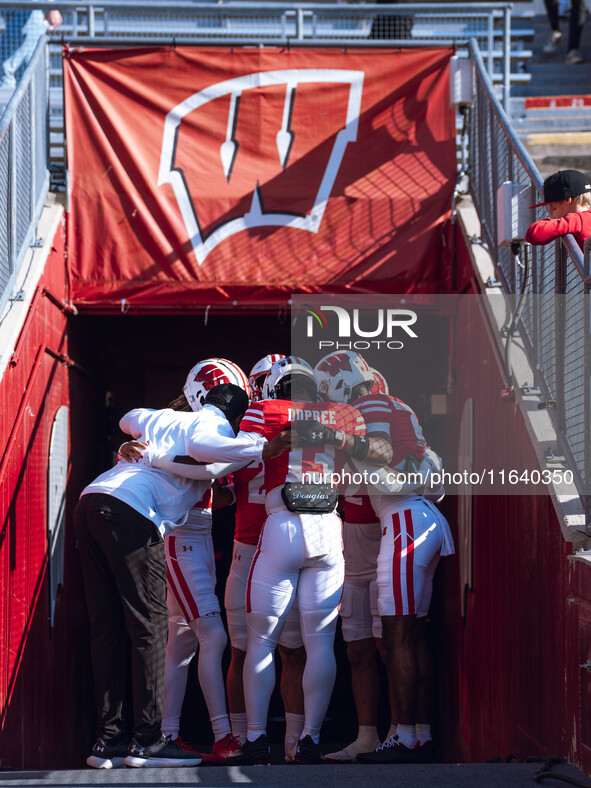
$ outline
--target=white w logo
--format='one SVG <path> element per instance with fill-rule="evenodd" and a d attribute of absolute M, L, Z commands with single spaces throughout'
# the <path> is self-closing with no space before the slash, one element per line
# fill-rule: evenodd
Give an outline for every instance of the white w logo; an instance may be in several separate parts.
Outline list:
<path fill-rule="evenodd" d="M 172 186 L 186 230 L 199 266 L 222 240 L 245 229 L 267 226 L 285 226 L 316 233 L 319 228 L 348 143 L 356 141 L 361 102 L 364 72 L 332 69 L 294 69 L 249 74 L 214 84 L 189 97 L 171 110 L 166 116 L 158 178 L 158 185 L 168 184 Z M 283 212 L 263 210 L 258 182 L 254 188 L 249 210 L 241 216 L 219 223 L 209 235 L 204 236 L 182 171 L 175 166 L 176 145 L 181 122 L 186 115 L 216 99 L 229 94 L 230 99 L 225 138 L 219 149 L 220 165 L 228 182 L 231 177 L 240 144 L 235 135 L 240 102 L 243 92 L 251 89 L 286 85 L 281 127 L 276 134 L 276 152 L 283 170 L 287 167 L 294 140 L 294 133 L 290 127 L 295 95 L 299 85 L 308 83 L 344 83 L 350 86 L 344 127 L 337 134 L 311 210 L 305 215 Z"/>

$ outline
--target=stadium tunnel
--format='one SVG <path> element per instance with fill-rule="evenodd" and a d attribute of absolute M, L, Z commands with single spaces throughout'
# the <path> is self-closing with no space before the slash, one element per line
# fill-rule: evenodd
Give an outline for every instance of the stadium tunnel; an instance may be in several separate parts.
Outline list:
<path fill-rule="evenodd" d="M 368 217 L 372 244 L 384 229 L 370 220 L 390 221 L 388 243 L 400 243 L 401 276 L 393 276 L 393 256 L 373 249 L 345 273 L 356 286 L 315 282 L 314 287 L 277 291 L 269 302 L 256 302 L 256 287 L 243 283 L 243 295 L 233 306 L 232 282 L 213 284 L 209 294 L 187 294 L 185 268 L 167 296 L 139 263 L 143 249 L 151 263 L 151 252 L 136 223 L 135 184 L 116 192 L 123 214 L 106 216 L 114 198 L 91 192 L 115 177 L 101 160 L 102 179 L 92 167 L 93 145 L 69 161 L 90 177 L 74 195 L 67 226 L 61 210 L 55 205 L 39 231 L 46 245 L 33 254 L 33 283 L 23 287 L 23 309 L 13 308 L 19 319 L 0 327 L 12 335 L 3 346 L 15 349 L 2 360 L 2 460 L 0 469 L 4 519 L 0 533 L 1 583 L 5 587 L 0 690 L 2 725 L 0 756 L 2 767 L 60 768 L 81 766 L 92 740 L 94 723 L 87 617 L 71 523 L 74 506 L 83 487 L 110 464 L 121 440 L 117 419 L 132 406 L 164 407 L 180 390 L 190 367 L 200 358 L 226 356 L 247 369 L 265 353 L 291 351 L 290 293 L 417 294 L 424 340 L 419 357 L 393 365 L 390 391 L 414 407 L 431 446 L 445 445 L 460 453 L 460 437 L 472 423 L 471 453 L 481 460 L 495 446 L 520 467 L 535 467 L 538 461 L 521 411 L 499 395 L 505 384 L 503 361 L 486 314 L 475 304 L 459 322 L 433 294 L 479 294 L 484 287 L 473 266 L 473 228 L 449 221 L 456 166 L 455 133 L 448 105 L 447 51 L 426 62 L 424 53 L 408 57 L 416 72 L 397 70 L 405 85 L 388 91 L 393 106 L 376 97 L 376 117 L 384 120 L 378 135 L 389 147 L 407 121 L 401 154 L 413 177 L 403 179 L 390 152 L 375 164 L 386 176 L 379 184 L 376 215 Z M 442 507 L 455 532 L 457 554 L 441 562 L 432 612 L 431 644 L 436 657 L 437 687 L 434 723 L 446 761 L 479 761 L 512 753 L 573 755 L 572 713 L 583 744 L 589 740 L 588 677 L 579 670 L 590 645 L 589 584 L 580 564 L 569 559 L 572 545 L 565 539 L 550 496 L 471 496 L 445 498 Z M 356 726 L 343 649 L 338 641 L 339 674 L 321 743 L 344 743 Z M 122 225 L 135 246 L 124 262 L 141 270 L 129 287 L 123 271 L 114 286 L 105 269 L 117 256 L 95 258 Z M 182 734 L 207 747 L 208 720 L 198 693 L 187 698 Z M 216 527 L 221 579 L 231 540 L 231 516 Z M 306 277 L 308 260 L 322 275 L 324 257 L 309 255 L 307 247 L 291 266 Z M 343 188 L 335 223 L 345 205 L 365 206 L 362 188 L 354 193 Z M 347 240 L 353 248 L 361 238 L 353 221 Z M 257 244 L 274 235 L 269 229 L 251 233 Z M 163 261 L 161 270 L 178 272 L 179 259 Z M 524 674 L 511 668 L 516 662 L 538 668 Z M 209 308 L 211 292 L 223 293 L 222 303 Z M 277 697 L 273 699 L 271 718 L 282 716 Z M 355 174 L 365 188 L 371 179 L 365 171 Z M 126 112 L 141 134 L 147 129 Z M 395 201 L 386 187 L 400 190 Z M 388 724 L 382 708 L 381 731 Z M 193 252 L 184 245 L 185 261 Z M 402 203 L 407 217 L 396 213 Z M 104 85 L 113 87 L 112 72 Z M 444 141 L 436 136 L 446 126 Z"/>
<path fill-rule="evenodd" d="M 188 370 L 203 357 L 222 357 L 235 361 L 247 372 L 258 359 L 270 352 L 290 353 L 291 344 L 291 319 L 284 309 L 267 314 L 231 314 L 210 311 L 205 323 L 204 311 L 186 315 L 81 315 L 70 317 L 68 326 L 69 354 L 79 369 L 71 371 L 73 388 L 79 389 L 79 377 L 85 377 L 85 395 L 72 400 L 72 465 L 85 464 L 88 481 L 112 464 L 119 445 L 128 438 L 117 428 L 120 417 L 134 406 L 165 407 L 182 389 Z M 448 346 L 449 320 L 448 316 L 426 315 L 421 320 L 421 331 L 430 338 L 424 345 L 431 348 L 431 357 L 421 357 L 420 364 L 407 359 L 396 366 L 396 380 L 389 381 L 390 390 L 415 409 L 425 432 L 434 445 L 439 445 L 443 416 L 431 414 L 431 395 L 444 391 L 448 375 L 448 352 L 442 354 L 440 337 Z M 350 690 L 347 685 L 348 667 L 343 643 L 339 640 L 336 645 L 339 656 L 339 679 L 324 728 L 323 740 L 337 744 L 355 733 L 356 717 Z M 185 702 L 182 726 L 182 737 L 207 749 L 211 744 L 208 717 L 194 671 Z M 218 577 L 218 593 L 223 604 L 223 589 L 232 554 L 233 511 L 218 510 L 214 515 L 213 533 Z M 283 711 L 280 698 L 275 693 L 270 711 L 271 733 L 277 732 L 280 742 Z M 381 354 L 364 353 L 370 363 L 379 364 Z M 381 712 L 384 735 L 389 723 L 385 706 Z M 82 430 L 88 436 L 79 443 Z"/>

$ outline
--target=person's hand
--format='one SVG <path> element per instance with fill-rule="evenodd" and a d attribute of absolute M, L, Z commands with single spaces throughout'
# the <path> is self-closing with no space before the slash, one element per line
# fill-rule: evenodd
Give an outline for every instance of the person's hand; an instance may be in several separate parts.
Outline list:
<path fill-rule="evenodd" d="M 281 432 L 277 435 L 263 447 L 262 458 L 264 460 L 279 456 L 281 454 L 285 451 L 293 449 L 297 446 L 297 434 L 290 429 Z"/>
<path fill-rule="evenodd" d="M 144 442 L 132 440 L 122 444 L 118 451 L 118 457 L 129 463 L 134 462 L 138 462 L 143 456 L 144 452 L 148 447 L 150 441 Z"/>
<path fill-rule="evenodd" d="M 297 433 L 299 446 L 318 446 L 326 444 L 333 445 L 338 445 L 344 442 L 344 432 L 337 437 L 337 430 L 322 424 L 316 420 L 308 420 L 306 421 L 296 421 L 293 425 L 293 430 Z"/>
<path fill-rule="evenodd" d="M 56 9 L 54 10 L 48 11 L 45 17 L 48 23 L 48 29 L 52 30 L 58 27 L 62 24 L 63 20 L 60 11 Z"/>
<path fill-rule="evenodd" d="M 233 504 L 236 500 L 233 488 L 229 486 L 222 486 L 219 479 L 215 479 L 212 484 L 212 510 L 216 510 Z"/>

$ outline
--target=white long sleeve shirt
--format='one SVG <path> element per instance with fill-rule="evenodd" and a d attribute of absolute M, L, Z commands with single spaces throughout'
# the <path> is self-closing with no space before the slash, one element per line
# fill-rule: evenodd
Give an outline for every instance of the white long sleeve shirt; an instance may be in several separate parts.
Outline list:
<path fill-rule="evenodd" d="M 186 521 L 188 512 L 202 497 L 216 471 L 219 476 L 230 471 L 224 468 L 208 469 L 199 480 L 186 478 L 163 468 L 154 467 L 147 463 L 128 463 L 120 460 L 117 465 L 102 474 L 83 490 L 82 495 L 90 493 L 105 493 L 122 500 L 144 516 L 153 521 L 163 534 Z M 119 421 L 122 431 L 141 441 L 148 441 L 152 452 L 161 457 L 173 458 L 177 455 L 189 455 L 200 461 L 210 461 L 203 453 L 218 454 L 211 461 L 225 460 L 235 440 L 233 429 L 223 413 L 215 406 L 207 405 L 197 413 L 180 412 L 169 409 L 155 411 L 141 408 L 130 411 Z M 236 460 L 249 461 L 254 458 L 260 458 L 265 440 L 254 446 L 250 441 L 245 445 L 235 447 Z"/>

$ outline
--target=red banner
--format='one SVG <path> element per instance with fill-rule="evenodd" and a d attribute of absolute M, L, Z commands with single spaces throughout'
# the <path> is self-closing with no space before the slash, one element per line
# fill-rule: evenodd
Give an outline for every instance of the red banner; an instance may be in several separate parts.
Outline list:
<path fill-rule="evenodd" d="M 292 292 L 437 292 L 441 285 L 442 224 L 449 214 L 456 165 L 454 116 L 449 104 L 449 49 L 351 51 L 181 47 L 116 50 L 64 50 L 67 149 L 71 192 L 68 238 L 71 299 L 78 305 L 108 309 L 122 305 L 186 309 L 198 305 L 265 306 L 286 300 Z"/>

